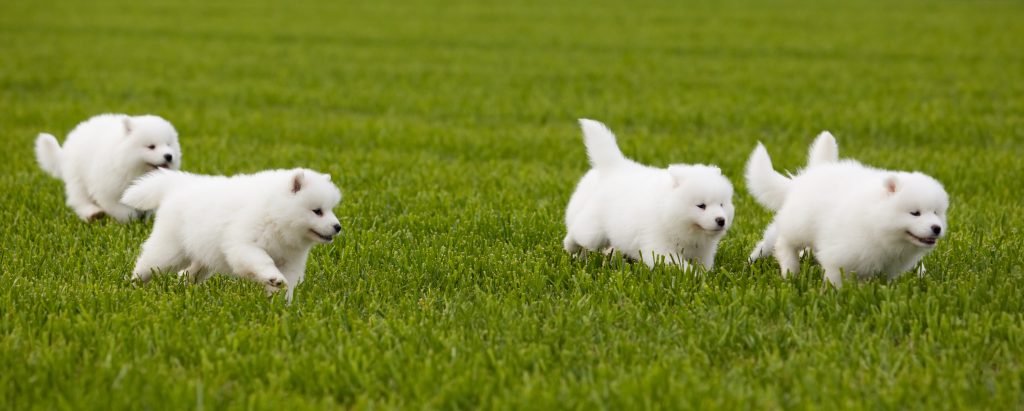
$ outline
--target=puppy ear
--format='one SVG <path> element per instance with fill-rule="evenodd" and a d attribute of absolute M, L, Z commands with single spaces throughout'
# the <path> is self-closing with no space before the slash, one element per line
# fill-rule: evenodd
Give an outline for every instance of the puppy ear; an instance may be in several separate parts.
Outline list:
<path fill-rule="evenodd" d="M 672 187 L 675 188 L 680 186 L 687 177 L 689 167 L 681 165 L 670 165 L 668 168 L 668 172 L 672 180 Z"/>
<path fill-rule="evenodd" d="M 127 116 L 123 118 L 123 124 L 126 136 L 131 134 L 132 130 L 132 127 L 131 118 Z"/>
<path fill-rule="evenodd" d="M 292 179 L 292 193 L 297 193 L 301 190 L 303 185 L 304 175 L 301 170 L 295 173 Z"/>
<path fill-rule="evenodd" d="M 886 190 L 887 194 L 892 194 L 896 193 L 899 189 L 899 182 L 897 176 L 891 174 L 886 176 L 883 182 L 884 186 Z"/>

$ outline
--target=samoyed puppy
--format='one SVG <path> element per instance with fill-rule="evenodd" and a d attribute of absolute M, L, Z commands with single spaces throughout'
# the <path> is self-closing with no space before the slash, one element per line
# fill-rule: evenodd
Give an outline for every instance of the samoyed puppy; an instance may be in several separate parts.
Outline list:
<path fill-rule="evenodd" d="M 180 270 L 179 275 L 201 282 L 217 271 L 261 282 L 269 294 L 287 287 L 286 299 L 290 304 L 295 289 L 303 280 L 308 253 L 315 244 L 331 242 L 342 228 L 333 210 L 341 200 L 341 192 L 330 180 L 330 176 L 306 169 L 264 171 L 250 175 L 222 176 L 207 176 L 167 170 L 154 171 L 139 179 L 125 191 L 121 202 L 142 210 L 156 210 L 152 233 L 145 242 L 132 274 L 132 279 L 146 283 L 154 272 Z"/>
<path fill-rule="evenodd" d="M 38 163 L 44 171 L 65 183 L 66 202 L 82 220 L 92 221 L 106 214 L 123 223 L 140 216 L 138 211 L 119 202 L 123 193 L 133 180 L 149 171 L 159 168 L 179 170 L 181 162 L 181 151 L 176 130 L 167 120 L 155 115 L 130 116 L 123 114 L 103 114 L 91 118 L 77 125 L 68 135 L 62 148 L 53 135 L 43 133 L 38 136 L 35 143 L 35 153 Z"/>
<path fill-rule="evenodd" d="M 778 261 L 783 276 L 800 271 L 799 252 L 808 247 L 825 271 L 825 280 L 837 287 L 841 286 L 843 272 L 856 274 L 859 279 L 883 273 L 891 279 L 912 269 L 936 244 L 946 233 L 946 213 L 949 201 L 946 191 L 937 180 L 919 172 L 892 171 L 869 167 L 853 160 L 838 160 L 838 147 L 833 136 L 827 132 L 820 134 L 810 149 L 808 166 L 793 176 L 783 176 L 774 170 L 766 149 L 759 143 L 747 163 L 746 176 L 748 190 L 761 205 L 777 213 L 751 256 L 752 261 L 772 253 Z"/>
<path fill-rule="evenodd" d="M 592 169 L 582 177 L 567 206 L 566 217 L 567 234 L 562 242 L 566 251 L 575 254 L 584 249 L 596 251 L 618 251 L 629 258 L 642 261 L 652 268 L 658 259 L 687 268 L 692 261 L 709 270 L 713 267 L 718 244 L 731 225 L 735 213 L 732 202 L 733 186 L 717 167 L 706 165 L 673 164 L 663 169 L 642 165 L 624 157 L 611 131 L 603 123 L 581 118 L 580 123 Z"/>

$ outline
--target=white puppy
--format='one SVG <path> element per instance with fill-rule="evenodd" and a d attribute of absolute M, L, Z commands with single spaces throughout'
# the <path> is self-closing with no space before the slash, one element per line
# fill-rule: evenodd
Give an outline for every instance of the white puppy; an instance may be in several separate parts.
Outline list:
<path fill-rule="evenodd" d="M 172 125 L 161 117 L 149 115 L 131 117 L 123 114 L 103 114 L 91 118 L 79 124 L 68 135 L 62 149 L 53 135 L 43 133 L 38 136 L 35 143 L 36 158 L 42 169 L 54 177 L 65 181 L 66 202 L 82 220 L 91 221 L 105 214 L 121 222 L 126 222 L 141 215 L 137 211 L 119 202 L 124 191 L 134 179 L 156 168 L 180 169 L 181 152 L 176 131 Z"/>
<path fill-rule="evenodd" d="M 696 261 L 706 269 L 712 269 L 718 244 L 730 226 L 734 215 L 732 202 L 733 186 L 717 167 L 705 165 L 672 164 L 666 170 L 643 165 L 623 157 L 611 131 L 599 121 L 580 119 L 585 142 L 592 168 L 581 180 L 569 202 L 566 213 L 567 234 L 563 242 L 566 252 L 577 253 L 583 248 L 590 250 L 602 250 L 609 247 L 633 259 L 642 261 L 652 268 L 658 258 L 688 268 L 688 261 Z"/>
<path fill-rule="evenodd" d="M 938 181 L 922 173 L 883 170 L 865 166 L 853 160 L 838 160 L 838 148 L 832 135 L 826 132 L 817 138 L 810 151 L 808 167 L 787 178 L 774 170 L 766 149 L 759 143 L 747 163 L 746 176 L 748 189 L 759 203 L 777 213 L 762 240 L 751 255 L 752 260 L 773 253 L 781 266 L 782 276 L 800 271 L 798 251 L 809 247 L 825 271 L 825 279 L 837 287 L 842 284 L 842 272 L 853 273 L 862 278 L 881 273 L 893 278 L 913 268 L 946 232 L 947 193 Z"/>
<path fill-rule="evenodd" d="M 132 275 L 133 279 L 147 282 L 154 271 L 172 271 L 187 267 L 178 274 L 202 282 L 215 272 L 227 273 L 262 283 L 269 294 L 287 286 L 286 300 L 290 303 L 296 286 L 303 281 L 308 253 L 314 244 L 331 242 L 342 229 L 332 210 L 341 200 L 341 192 L 330 181 L 330 176 L 305 169 L 265 171 L 249 175 L 225 176 L 206 176 L 166 170 L 155 171 L 141 178 L 126 191 L 122 200 L 126 204 L 144 210 L 157 209 L 152 233 L 143 245 Z"/>

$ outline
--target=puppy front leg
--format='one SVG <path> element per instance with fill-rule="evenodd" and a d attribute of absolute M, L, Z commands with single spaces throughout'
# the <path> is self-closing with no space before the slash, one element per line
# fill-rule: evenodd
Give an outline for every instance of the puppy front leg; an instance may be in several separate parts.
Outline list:
<path fill-rule="evenodd" d="M 286 303 L 290 305 L 293 299 L 293 295 L 295 290 L 304 278 L 307 255 L 301 257 L 286 263 L 281 267 L 289 285 L 286 294 Z"/>
<path fill-rule="evenodd" d="M 581 245 L 574 240 L 569 233 L 563 238 L 563 247 L 568 254 L 576 255 L 580 253 L 582 249 Z"/>
<path fill-rule="evenodd" d="M 179 278 L 183 278 L 191 281 L 197 284 L 206 280 L 209 276 L 209 270 L 194 260 L 187 268 L 178 272 Z"/>
<path fill-rule="evenodd" d="M 148 282 L 153 273 L 159 271 L 176 269 L 186 262 L 184 252 L 172 236 L 157 227 L 142 246 L 142 251 L 133 269 L 131 280 L 143 283 Z"/>
<path fill-rule="evenodd" d="M 714 266 L 714 262 L 718 244 L 717 243 L 713 243 L 707 245 L 705 249 L 700 251 L 697 257 L 697 261 L 703 266 L 706 271 L 711 271 Z"/>
<path fill-rule="evenodd" d="M 227 246 L 224 251 L 226 258 L 233 272 L 239 275 L 247 277 L 264 284 L 266 291 L 271 294 L 288 285 L 287 280 L 275 264 L 272 258 L 263 249 L 251 244 L 237 243 Z"/>
<path fill-rule="evenodd" d="M 661 260 L 666 264 L 676 265 L 685 271 L 691 266 L 683 257 L 682 253 L 667 247 L 660 247 L 651 252 L 647 252 L 641 251 L 641 258 L 652 270 L 656 263 Z"/>
<path fill-rule="evenodd" d="M 843 280 L 842 277 L 842 270 L 836 266 L 828 265 L 823 265 L 824 273 L 824 280 L 829 283 L 837 289 L 841 289 Z"/>

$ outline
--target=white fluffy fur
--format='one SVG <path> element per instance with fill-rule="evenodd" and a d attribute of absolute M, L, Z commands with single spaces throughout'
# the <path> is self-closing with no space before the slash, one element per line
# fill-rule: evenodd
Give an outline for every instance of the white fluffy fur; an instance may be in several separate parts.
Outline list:
<path fill-rule="evenodd" d="M 139 209 L 157 209 L 152 233 L 143 245 L 132 275 L 134 280 L 147 281 L 154 272 L 184 269 L 178 274 L 202 282 L 215 272 L 226 273 L 263 283 L 268 293 L 287 287 L 286 299 L 291 302 L 295 287 L 303 281 L 307 256 L 313 244 L 330 242 L 342 228 L 332 210 L 341 201 L 341 192 L 330 181 L 330 176 L 305 169 L 265 171 L 250 175 L 222 176 L 206 176 L 166 170 L 155 171 L 141 178 L 124 193 L 123 202 Z"/>
<path fill-rule="evenodd" d="M 569 202 L 566 213 L 567 234 L 562 244 L 568 253 L 577 253 L 583 248 L 596 251 L 609 249 L 618 251 L 630 258 L 642 261 L 652 267 L 658 258 L 687 268 L 689 261 L 696 261 L 707 269 L 712 269 L 718 244 L 732 223 L 734 212 L 732 201 L 733 187 L 716 166 L 675 164 L 663 169 L 642 165 L 624 157 L 618 147 L 611 131 L 600 122 L 581 118 L 580 122 L 592 168 L 581 180 Z"/>
<path fill-rule="evenodd" d="M 938 181 L 922 173 L 883 170 L 864 166 L 854 160 L 838 160 L 838 147 L 832 135 L 825 132 L 818 136 L 809 153 L 808 166 L 796 175 L 788 178 L 776 172 L 764 147 L 759 143 L 748 161 L 746 175 L 748 190 L 764 207 L 777 212 L 773 221 L 765 231 L 764 237 L 751 254 L 751 261 L 774 253 L 783 274 L 800 272 L 799 251 L 809 247 L 825 271 L 825 279 L 837 287 L 842 284 L 842 272 L 853 273 L 862 278 L 882 273 L 892 278 L 912 269 L 946 232 L 947 193 Z"/>
<path fill-rule="evenodd" d="M 103 114 L 91 118 L 79 124 L 68 135 L 62 148 L 53 135 L 43 133 L 38 136 L 35 143 L 36 158 L 42 169 L 52 176 L 65 182 L 66 202 L 82 220 L 91 221 L 105 214 L 121 222 L 126 222 L 141 215 L 136 210 L 119 202 L 124 191 L 134 179 L 155 168 L 180 169 L 181 153 L 176 130 L 170 123 L 158 116 L 148 115 L 131 117 L 123 114 Z"/>

